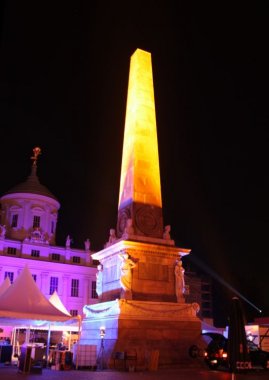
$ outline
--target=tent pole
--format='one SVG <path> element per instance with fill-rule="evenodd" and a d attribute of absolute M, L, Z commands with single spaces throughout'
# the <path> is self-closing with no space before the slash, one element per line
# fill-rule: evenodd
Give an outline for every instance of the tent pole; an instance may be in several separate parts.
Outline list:
<path fill-rule="evenodd" d="M 69 352 L 71 349 L 71 329 L 69 332 L 68 348 Z"/>
<path fill-rule="evenodd" d="M 79 325 L 78 328 L 78 338 L 77 345 L 76 360 L 76 371 L 78 368 L 78 363 L 79 353 L 79 349 L 81 333 L 81 315 L 79 315 L 77 316 Z"/>
<path fill-rule="evenodd" d="M 50 344 L 51 332 L 51 324 L 49 324 L 48 329 L 47 341 L 46 354 L 46 367 L 48 367 L 49 353 Z"/>
<path fill-rule="evenodd" d="M 30 327 L 28 327 L 26 328 L 25 337 L 25 344 L 28 345 L 29 345 L 30 337 L 30 332 L 31 334 Z"/>
<path fill-rule="evenodd" d="M 15 352 L 16 336 L 16 327 L 13 327 L 12 332 L 11 338 L 12 350 L 12 359 L 14 356 Z"/>

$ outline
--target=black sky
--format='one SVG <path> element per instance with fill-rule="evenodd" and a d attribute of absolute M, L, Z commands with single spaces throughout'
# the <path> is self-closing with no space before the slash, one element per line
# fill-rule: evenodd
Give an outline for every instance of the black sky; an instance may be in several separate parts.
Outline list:
<path fill-rule="evenodd" d="M 75 247 L 82 248 L 84 239 L 90 237 L 93 250 L 101 249 L 106 241 L 109 229 L 116 225 L 121 159 L 130 57 L 137 47 L 152 52 L 164 218 L 165 224 L 171 224 L 173 237 L 178 246 L 192 249 L 192 255 L 207 265 L 251 301 L 269 315 L 268 280 L 269 261 L 267 240 L 269 223 L 268 180 L 268 94 L 269 76 L 267 11 L 263 8 L 224 4 L 211 5 L 177 1 L 84 1 L 67 2 L 5 1 L 1 7 L 0 117 L 1 133 L 1 194 L 27 177 L 30 172 L 30 157 L 34 146 L 39 145 L 43 151 L 38 164 L 39 180 L 57 196 L 61 204 L 58 226 L 58 244 L 63 245 L 67 233 L 73 237 Z M 244 303 L 249 319 L 258 316 L 258 312 Z M 220 286 L 220 295 L 228 299 L 233 294 Z M 184 262 L 189 265 L 191 257 Z"/>

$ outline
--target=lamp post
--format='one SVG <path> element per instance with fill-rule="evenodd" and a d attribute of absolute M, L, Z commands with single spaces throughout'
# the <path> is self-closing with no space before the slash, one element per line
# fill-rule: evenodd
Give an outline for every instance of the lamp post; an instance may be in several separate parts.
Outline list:
<path fill-rule="evenodd" d="M 100 369 L 103 370 L 104 351 L 104 345 L 105 331 L 105 327 L 103 326 L 101 327 L 100 328 L 100 336 L 101 340 L 100 353 Z"/>

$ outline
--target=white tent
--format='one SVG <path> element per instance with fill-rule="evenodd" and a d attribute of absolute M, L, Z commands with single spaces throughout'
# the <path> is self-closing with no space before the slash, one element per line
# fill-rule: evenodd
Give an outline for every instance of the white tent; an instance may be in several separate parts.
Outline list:
<path fill-rule="evenodd" d="M 72 318 L 69 313 L 59 309 L 52 304 L 43 294 L 39 289 L 34 280 L 27 266 L 25 267 L 16 279 L 13 284 L 8 287 L 0 296 L 0 322 L 2 323 L 6 321 L 8 324 L 13 319 L 19 322 L 19 320 L 44 321 L 66 321 Z"/>
<path fill-rule="evenodd" d="M 27 266 L 26 265 L 12 285 L 8 286 L 2 293 L 0 296 L 0 324 L 10 326 L 28 326 L 28 331 L 35 326 L 47 326 L 48 332 L 46 357 L 48 361 L 50 341 L 50 334 L 52 325 L 68 323 L 74 319 L 65 308 L 57 294 L 52 298 L 52 302 L 45 297 L 36 284 Z M 79 324 L 78 328 L 80 332 L 80 320 L 76 318 L 75 322 Z M 14 338 L 14 344 L 16 344 L 15 337 Z M 25 339 L 28 343 L 28 338 Z"/>
<path fill-rule="evenodd" d="M 3 282 L 0 287 L 0 296 L 8 289 L 11 284 L 9 276 L 7 276 Z"/>
<path fill-rule="evenodd" d="M 60 310 L 67 315 L 69 315 L 71 319 L 71 316 L 62 302 L 56 290 L 54 292 L 49 299 L 50 303 L 53 304 L 56 308 Z"/>

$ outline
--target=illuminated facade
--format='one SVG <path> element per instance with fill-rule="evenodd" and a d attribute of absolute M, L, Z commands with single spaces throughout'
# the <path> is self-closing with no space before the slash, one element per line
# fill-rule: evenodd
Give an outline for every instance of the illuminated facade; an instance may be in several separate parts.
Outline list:
<path fill-rule="evenodd" d="M 55 245 L 56 230 L 60 203 L 48 189 L 39 182 L 35 157 L 30 175 L 25 182 L 19 184 L 0 197 L 1 209 L 0 242 L 0 258 L 1 262 L 0 273 L 0 285 L 4 280 L 6 276 L 10 277 L 11 283 L 15 280 L 22 269 L 27 264 L 38 286 L 44 295 L 48 298 L 57 290 L 58 295 L 68 311 L 73 315 L 83 315 L 83 305 L 96 302 L 96 266 L 92 263 L 89 241 L 85 240 L 85 250 L 71 248 L 68 238 L 65 247 Z"/>
<path fill-rule="evenodd" d="M 181 258 L 189 254 L 191 250 L 176 247 L 170 235 L 170 226 L 163 226 L 162 205 L 154 97 L 151 61 L 151 54 L 138 48 L 131 58 L 122 163 L 118 210 L 117 231 L 111 229 L 111 238 L 103 250 L 95 253 L 91 256 L 100 262 L 98 277 L 98 294 L 100 303 L 93 305 L 85 305 L 84 310 L 86 317 L 82 322 L 81 344 L 95 344 L 100 348 L 100 328 L 105 331 L 105 357 L 106 365 L 110 366 L 114 352 L 135 351 L 141 353 L 136 366 L 144 369 L 146 352 L 157 349 L 160 353 L 159 361 L 161 365 L 177 364 L 189 361 L 188 351 L 189 345 L 199 339 L 201 331 L 201 322 L 197 315 L 199 308 L 198 303 L 186 303 L 184 295 L 185 290 L 184 271 Z"/>

